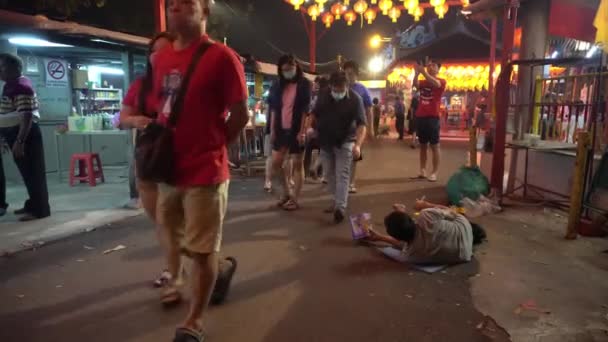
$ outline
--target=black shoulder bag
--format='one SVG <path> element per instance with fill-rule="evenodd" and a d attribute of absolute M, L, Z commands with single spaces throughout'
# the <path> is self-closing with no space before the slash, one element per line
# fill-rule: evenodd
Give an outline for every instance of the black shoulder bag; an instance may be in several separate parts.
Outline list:
<path fill-rule="evenodd" d="M 201 44 L 194 54 L 182 81 L 175 100 L 172 106 L 170 115 L 166 126 L 155 123 L 149 124 L 141 133 L 135 147 L 135 159 L 137 172 L 137 176 L 142 180 L 152 182 L 171 184 L 174 180 L 174 136 L 173 129 L 176 125 L 178 118 L 181 113 L 185 96 L 193 73 L 198 65 L 200 60 L 212 43 L 206 42 Z"/>

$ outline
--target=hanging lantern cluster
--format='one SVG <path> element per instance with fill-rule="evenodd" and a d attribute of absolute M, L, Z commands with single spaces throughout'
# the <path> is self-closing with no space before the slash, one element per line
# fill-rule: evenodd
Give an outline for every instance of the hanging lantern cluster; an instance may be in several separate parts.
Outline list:
<path fill-rule="evenodd" d="M 489 81 L 489 74 L 490 68 L 488 64 L 484 63 L 474 63 L 470 64 L 449 64 L 441 67 L 437 76 L 447 81 L 447 86 L 446 90 L 451 91 L 479 91 L 484 89 L 488 89 Z M 394 85 L 411 83 L 415 73 L 413 67 L 406 65 L 395 67 L 387 78 L 389 82 Z M 500 73 L 500 65 L 498 65 L 493 74 L 493 78 L 495 81 Z"/>
<path fill-rule="evenodd" d="M 393 7 L 388 11 L 387 15 L 391 18 L 393 23 L 396 23 L 401 15 L 401 10 L 397 7 Z"/>
<path fill-rule="evenodd" d="M 316 21 L 318 16 L 320 15 L 321 11 L 318 5 L 316 4 L 314 4 L 309 7 L 308 6 L 307 12 L 313 21 Z"/>
<path fill-rule="evenodd" d="M 356 13 L 354 11 L 350 10 L 344 14 L 344 19 L 346 22 L 348 26 L 352 26 L 353 22 L 356 21 L 357 17 Z"/>
<path fill-rule="evenodd" d="M 371 25 L 376 18 L 376 11 L 372 8 L 368 8 L 364 13 L 363 15 L 364 17 L 367 21 L 367 23 Z"/>
<path fill-rule="evenodd" d="M 351 0 L 283 0 L 293 6 L 294 10 L 300 10 L 307 14 L 315 21 L 319 18 L 328 28 L 342 18 L 349 27 L 360 17 L 362 26 L 364 22 L 371 25 L 378 16 L 381 13 L 391 19 L 393 23 L 397 22 L 404 12 L 413 17 L 415 21 L 419 21 L 424 14 L 426 8 L 433 9 L 438 18 L 442 19 L 448 13 L 450 6 L 461 6 L 465 7 L 470 4 L 470 0 L 353 0 L 351 5 Z M 325 8 L 326 4 L 329 8 Z M 309 2 L 313 4 L 308 5 Z"/>

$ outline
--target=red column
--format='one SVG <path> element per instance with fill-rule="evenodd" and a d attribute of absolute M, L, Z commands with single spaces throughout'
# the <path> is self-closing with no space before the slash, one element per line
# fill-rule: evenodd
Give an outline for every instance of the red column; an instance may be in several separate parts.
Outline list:
<path fill-rule="evenodd" d="M 495 133 L 493 151 L 493 156 L 491 178 L 491 185 L 498 199 L 501 200 L 503 189 L 503 185 L 505 161 L 506 127 L 509 102 L 509 82 L 511 69 L 510 65 L 514 41 L 514 37 L 517 19 L 518 0 L 508 0 L 508 4 L 505 6 L 503 36 L 502 62 L 501 71 L 501 82 L 497 85 L 496 94 L 497 98 L 496 103 Z"/>
<path fill-rule="evenodd" d="M 310 72 L 315 74 L 316 70 L 316 45 L 317 41 L 316 28 L 316 21 L 311 20 L 310 23 L 308 34 L 309 42 L 309 48 Z"/>
<path fill-rule="evenodd" d="M 490 53 L 489 74 L 488 97 L 487 99 L 488 101 L 487 105 L 489 110 L 494 114 L 494 88 L 495 88 L 493 76 L 495 71 L 496 57 L 497 32 L 497 17 L 493 17 L 491 25 L 491 44 Z"/>
<path fill-rule="evenodd" d="M 155 26 L 156 32 L 162 32 L 167 30 L 166 19 L 166 0 L 154 0 L 155 2 L 154 10 L 155 20 Z"/>

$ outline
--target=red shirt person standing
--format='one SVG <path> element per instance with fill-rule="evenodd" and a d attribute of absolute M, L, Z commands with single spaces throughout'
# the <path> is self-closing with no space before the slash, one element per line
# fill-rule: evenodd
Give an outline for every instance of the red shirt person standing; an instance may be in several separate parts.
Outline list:
<path fill-rule="evenodd" d="M 416 111 L 416 131 L 420 145 L 420 174 L 415 178 L 423 178 L 433 182 L 437 181 L 437 176 L 440 160 L 440 152 L 439 148 L 440 136 L 440 111 L 441 99 L 447 84 L 446 80 L 437 77 L 441 65 L 438 61 L 426 59 L 425 66 L 416 63 L 415 69 L 416 73 L 414 79 L 413 86 L 420 90 L 418 107 Z M 426 168 L 428 144 L 431 148 L 433 169 L 427 179 Z M 419 77 L 422 73 L 424 80 L 419 81 Z"/>
<path fill-rule="evenodd" d="M 247 92 L 243 66 L 235 52 L 222 44 L 211 41 L 206 34 L 206 25 L 210 12 L 210 0 L 173 0 L 169 2 L 168 17 L 170 30 L 176 34 L 176 42 L 159 52 L 155 59 L 154 70 L 155 94 L 159 94 L 158 121 L 165 122 L 171 114 L 171 108 L 181 86 L 186 87 L 182 110 L 175 126 L 174 143 L 175 185 L 160 184 L 159 189 L 158 220 L 169 232 L 170 248 L 183 250 L 185 254 L 193 259 L 191 274 L 194 278 L 191 282 L 193 287 L 189 313 L 185 320 L 176 331 L 175 341 L 198 341 L 203 339 L 201 319 L 209 301 L 218 272 L 218 258 L 222 237 L 223 219 L 227 208 L 229 175 L 227 145 L 236 139 L 248 121 Z M 203 43 L 209 45 L 196 67 L 188 84 L 181 84 L 193 56 Z M 163 294 L 173 296 L 179 293 L 174 286 L 168 286 Z M 169 267 L 172 274 L 176 274 L 179 262 Z"/>

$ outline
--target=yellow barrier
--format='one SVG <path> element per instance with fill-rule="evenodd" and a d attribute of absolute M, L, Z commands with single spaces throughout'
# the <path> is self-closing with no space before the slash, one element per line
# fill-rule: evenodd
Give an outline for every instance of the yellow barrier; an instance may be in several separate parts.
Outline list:
<path fill-rule="evenodd" d="M 535 104 L 533 111 L 533 121 L 532 130 L 533 134 L 539 134 L 539 125 L 541 117 L 540 116 L 541 111 L 541 107 Z M 534 104 L 540 103 L 542 99 L 542 88 L 543 80 L 539 77 L 538 77 L 535 82 Z"/>
<path fill-rule="evenodd" d="M 585 170 L 588 159 L 588 151 L 590 147 L 590 134 L 587 132 L 579 132 L 577 139 L 577 149 L 575 165 L 570 201 L 570 209 L 566 235 L 565 238 L 571 240 L 576 239 L 578 234 L 577 231 L 582 211 L 582 202 L 584 187 Z"/>
<path fill-rule="evenodd" d="M 472 127 L 470 128 L 469 129 L 469 166 L 472 168 L 477 167 L 477 128 L 473 127 Z"/>

